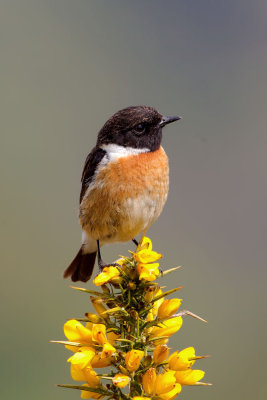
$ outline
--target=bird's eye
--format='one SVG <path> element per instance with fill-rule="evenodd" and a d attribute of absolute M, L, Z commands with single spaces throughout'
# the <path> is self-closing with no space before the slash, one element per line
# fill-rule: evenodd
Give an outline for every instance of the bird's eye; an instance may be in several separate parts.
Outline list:
<path fill-rule="evenodd" d="M 139 124 L 134 128 L 134 132 L 138 135 L 140 135 L 144 133 L 146 128 L 144 124 Z"/>

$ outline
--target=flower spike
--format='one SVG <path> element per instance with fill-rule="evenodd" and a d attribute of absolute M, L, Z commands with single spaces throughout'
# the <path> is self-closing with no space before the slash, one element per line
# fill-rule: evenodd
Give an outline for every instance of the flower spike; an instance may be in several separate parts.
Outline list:
<path fill-rule="evenodd" d="M 164 285 L 158 285 L 157 280 L 181 267 L 176 267 L 161 271 L 159 262 L 163 255 L 153 249 L 151 240 L 143 234 L 134 252 L 130 252 L 130 256 L 121 256 L 113 265 L 107 266 L 96 276 L 93 282 L 98 290 L 75 287 L 73 289 L 86 293 L 90 299 L 95 312 L 86 312 L 82 318 L 70 319 L 64 324 L 64 332 L 66 340 L 51 341 L 64 345 L 71 353 L 67 360 L 70 364 L 71 379 L 83 383 L 79 385 L 56 385 L 60 387 L 80 390 L 82 399 L 131 400 L 174 400 L 186 386 L 209 386 L 210 384 L 201 381 L 205 373 L 201 370 L 192 368 L 203 358 L 209 357 L 196 355 L 194 347 L 189 347 L 171 352 L 168 343 L 171 336 L 181 329 L 184 316 L 190 316 L 207 323 L 203 318 L 187 310 L 178 311 L 183 299 L 170 297 L 184 286 L 179 286 L 173 289 L 166 290 Z M 106 373 L 102 368 L 110 368 L 110 372 Z"/>

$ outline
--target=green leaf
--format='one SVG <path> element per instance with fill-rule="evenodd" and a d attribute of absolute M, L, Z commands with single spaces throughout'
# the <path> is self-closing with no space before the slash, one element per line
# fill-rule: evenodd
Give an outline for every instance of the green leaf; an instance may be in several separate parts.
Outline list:
<path fill-rule="evenodd" d="M 183 287 L 184 286 L 180 286 L 180 287 L 172 289 L 155 297 L 151 302 L 152 303 L 153 303 L 164 297 L 169 295 L 177 291 L 182 289 Z"/>
<path fill-rule="evenodd" d="M 159 337 L 155 337 L 148 340 L 147 343 L 149 343 L 155 341 L 165 339 L 170 337 L 166 336 L 161 336 Z"/>
<path fill-rule="evenodd" d="M 62 341 L 50 340 L 50 343 L 55 343 L 71 346 L 80 347 L 89 346 L 87 345 L 76 342 L 64 341 Z"/>
<path fill-rule="evenodd" d="M 60 387 L 74 389 L 86 391 L 93 392 L 105 395 L 113 395 L 113 393 L 108 391 L 108 390 L 100 388 L 93 388 L 85 386 L 79 385 L 66 385 L 58 384 L 57 387 Z"/>
<path fill-rule="evenodd" d="M 181 268 L 183 266 L 178 266 L 164 271 L 162 272 L 161 276 L 164 276 Z"/>
<path fill-rule="evenodd" d="M 73 289 L 83 292 L 92 294 L 96 296 L 107 297 L 109 297 L 109 295 L 103 292 L 100 292 L 87 289 L 78 287 L 71 286 L 69 286 Z"/>

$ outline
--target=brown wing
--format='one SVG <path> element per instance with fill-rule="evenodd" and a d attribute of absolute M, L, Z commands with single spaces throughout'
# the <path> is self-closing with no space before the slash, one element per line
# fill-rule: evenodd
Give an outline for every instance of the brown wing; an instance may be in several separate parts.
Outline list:
<path fill-rule="evenodd" d="M 87 157 L 85 163 L 83 171 L 81 180 L 82 184 L 80 195 L 80 204 L 86 191 L 92 181 L 93 178 L 97 167 L 103 158 L 105 156 L 106 152 L 100 148 L 94 147 Z"/>

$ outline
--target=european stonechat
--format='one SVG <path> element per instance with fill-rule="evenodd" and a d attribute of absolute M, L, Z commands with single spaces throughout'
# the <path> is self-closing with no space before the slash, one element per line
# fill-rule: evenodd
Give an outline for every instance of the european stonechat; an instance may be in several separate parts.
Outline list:
<path fill-rule="evenodd" d="M 117 112 L 108 120 L 98 134 L 96 145 L 86 158 L 81 180 L 82 184 L 80 198 L 79 218 L 82 229 L 82 246 L 73 261 L 63 274 L 65 278 L 71 276 L 72 281 L 88 281 L 92 274 L 96 257 L 98 254 L 98 265 L 101 271 L 105 265 L 101 258 L 99 247 L 107 243 L 120 242 L 132 240 L 136 243 L 135 237 L 148 229 L 159 216 L 167 199 L 169 184 L 169 175 L 168 158 L 164 150 L 161 146 L 162 136 L 162 127 L 182 118 L 178 116 L 164 116 L 157 112 L 154 108 L 145 106 L 131 106 Z"/>

